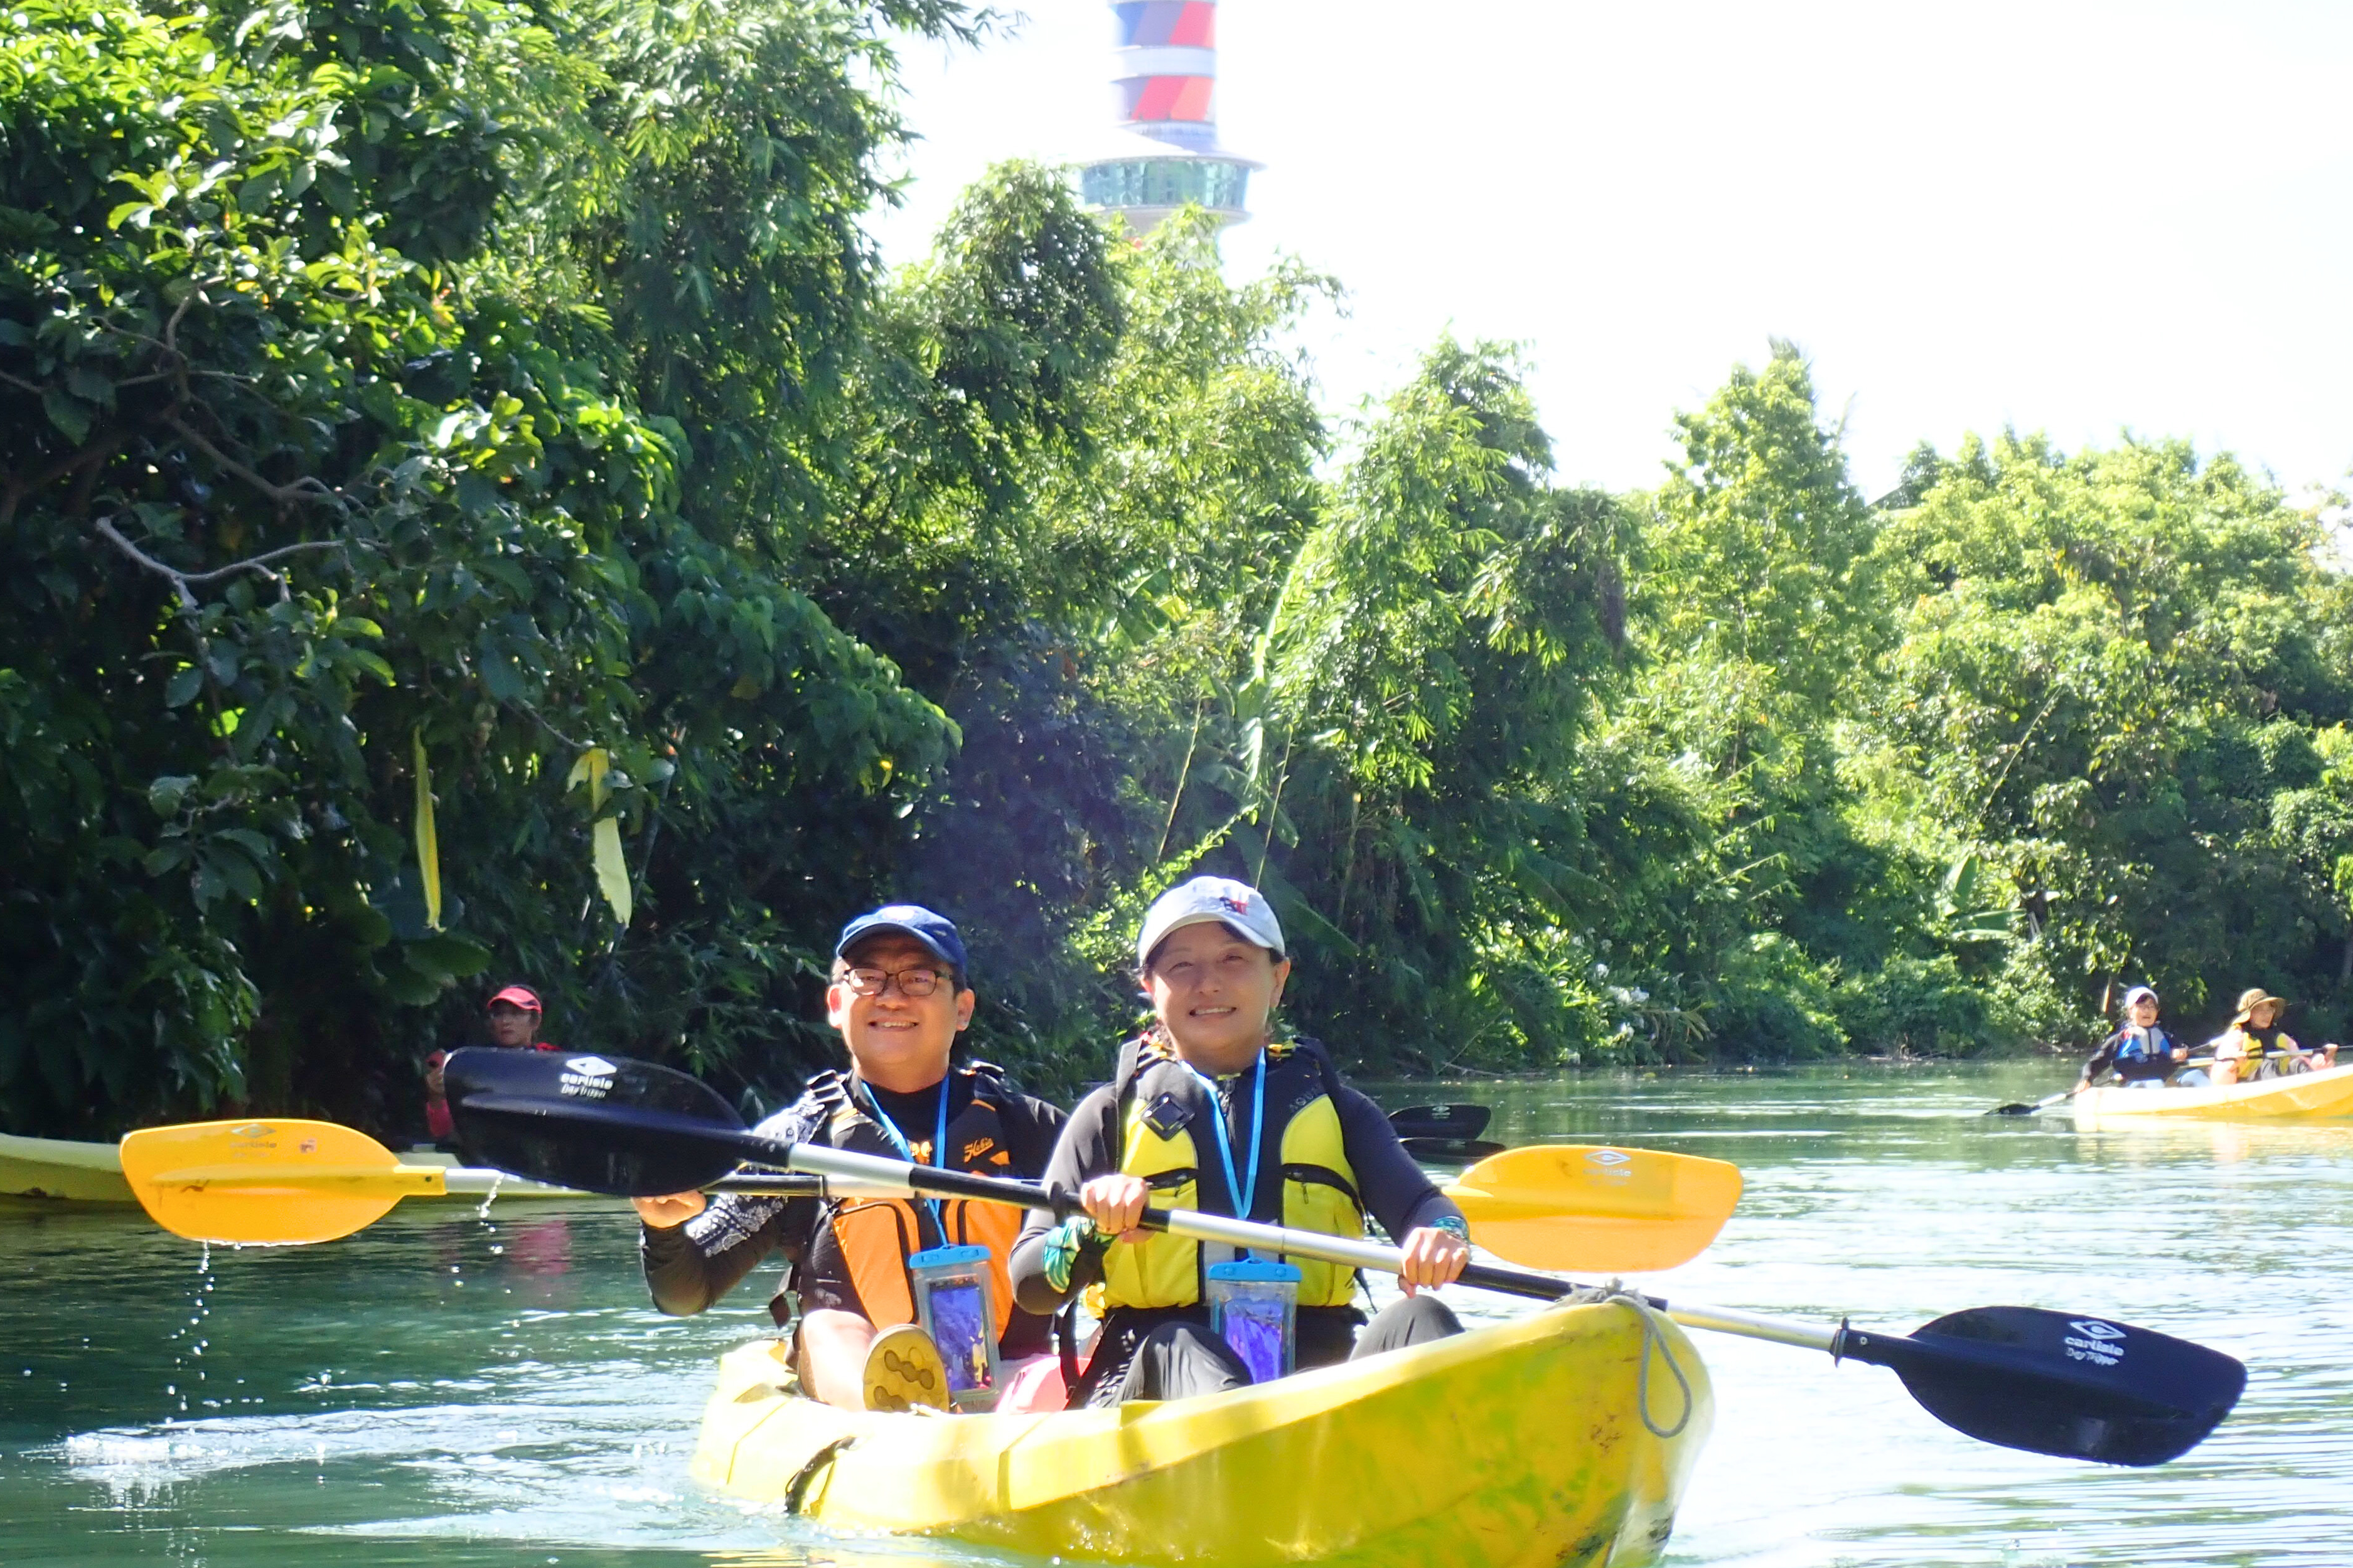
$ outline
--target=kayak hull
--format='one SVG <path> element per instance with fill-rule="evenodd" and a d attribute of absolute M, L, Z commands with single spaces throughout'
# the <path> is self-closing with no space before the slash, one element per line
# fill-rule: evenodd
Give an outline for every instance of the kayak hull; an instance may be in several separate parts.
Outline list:
<path fill-rule="evenodd" d="M 1617 1302 L 1558 1308 L 1434 1342 L 1212 1397 L 1041 1415 L 928 1416 L 845 1412 L 797 1395 L 772 1344 L 744 1346 L 723 1359 L 694 1465 L 698 1479 L 744 1499 L 776 1503 L 841 1530 L 946 1536 L 1041 1557 L 1235 1568 L 1307 1563 L 1486 1568 L 1651 1563 L 1659 1557 L 1713 1416 L 1713 1396 L 1700 1356 L 1674 1325 Z"/>
<path fill-rule="evenodd" d="M 118 1149 L 113 1145 L 0 1134 L 0 1196 L 78 1203 L 133 1205 L 137 1202 L 122 1173 Z"/>
<path fill-rule="evenodd" d="M 2316 1121 L 2353 1116 L 2353 1065 L 2223 1087 L 2138 1089 L 2110 1086 L 2089 1089 L 2075 1097 L 2073 1109 L 2081 1124 L 2145 1120 L 2264 1121 Z"/>

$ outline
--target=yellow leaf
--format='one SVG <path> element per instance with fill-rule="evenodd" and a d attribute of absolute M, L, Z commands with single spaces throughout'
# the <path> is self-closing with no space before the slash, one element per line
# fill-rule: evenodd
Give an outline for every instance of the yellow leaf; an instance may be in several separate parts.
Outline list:
<path fill-rule="evenodd" d="M 592 831 L 592 860 L 598 886 L 618 921 L 625 927 L 631 918 L 633 904 L 630 881 L 625 865 L 617 819 L 607 817 L 594 821 Z M 587 749 L 575 763 L 567 779 L 567 788 L 586 782 L 589 786 L 592 816 L 602 810 L 610 794 L 605 782 L 610 764 L 607 750 L 600 747 Z"/>
<path fill-rule="evenodd" d="M 567 788 L 576 786 L 585 780 L 589 785 L 592 815 L 602 809 L 608 793 L 604 781 L 610 766 L 608 752 L 601 746 L 586 750 L 574 765 L 567 778 Z"/>
<path fill-rule="evenodd" d="M 440 931 L 442 904 L 436 818 L 429 765 L 420 730 L 412 733 L 416 798 L 415 812 L 415 837 L 428 928 Z"/>
<path fill-rule="evenodd" d="M 618 922 L 625 927 L 631 918 L 632 901 L 630 883 L 625 865 L 617 819 L 608 817 L 596 822 L 593 831 L 593 858 L 598 885 Z"/>

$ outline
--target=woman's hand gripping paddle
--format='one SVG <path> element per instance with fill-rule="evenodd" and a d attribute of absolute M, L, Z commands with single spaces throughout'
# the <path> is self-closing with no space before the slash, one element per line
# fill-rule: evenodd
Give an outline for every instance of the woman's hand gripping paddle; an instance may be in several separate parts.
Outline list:
<path fill-rule="evenodd" d="M 1981 1441 L 2032 1452 L 2126 1465 L 2158 1464 L 2191 1448 L 2229 1414 L 2245 1384 L 2242 1364 L 2206 1347 L 2109 1320 L 2015 1307 L 1978 1308 L 1944 1316 L 1909 1336 L 1832 1327 L 1648 1300 L 1643 1304 L 1688 1327 L 1804 1348 L 1892 1368 L 1921 1405 L 1950 1426 Z M 451 1056 L 447 1069 L 450 1102 L 470 1150 L 485 1162 L 527 1175 L 631 1197 L 701 1187 L 746 1160 L 922 1194 L 1048 1209 L 1064 1217 L 1081 1210 L 1074 1194 L 809 1144 L 785 1144 L 744 1131 L 730 1106 L 695 1080 L 649 1065 L 533 1053 L 468 1050 Z M 1181 1210 L 1145 1209 L 1143 1227 L 1393 1273 L 1402 1259 L 1394 1247 Z M 1555 1301 L 1588 1289 L 1551 1276 L 1473 1263 L 1458 1281 L 1461 1285 Z"/>
<path fill-rule="evenodd" d="M 1512 1262 L 1540 1268 L 1619 1274 L 1668 1269 L 1691 1259 L 1710 1246 L 1735 1209 L 1743 1190 L 1740 1172 L 1729 1163 L 1657 1151 L 1552 1144 L 1518 1147 L 1482 1161 L 1443 1190 L 1465 1213 L 1479 1246 Z"/>

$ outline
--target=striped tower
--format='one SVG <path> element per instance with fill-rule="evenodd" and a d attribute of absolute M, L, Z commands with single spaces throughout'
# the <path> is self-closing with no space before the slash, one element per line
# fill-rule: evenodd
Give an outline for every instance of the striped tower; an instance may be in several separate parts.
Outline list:
<path fill-rule="evenodd" d="M 1120 213 L 1139 237 L 1186 205 L 1198 205 L 1225 224 L 1245 219 L 1248 174 L 1261 165 L 1220 149 L 1216 129 L 1216 0 L 1112 0 L 1115 48 L 1114 110 L 1120 123 L 1120 145 L 1082 165 L 1082 193 L 1090 206 Z"/>

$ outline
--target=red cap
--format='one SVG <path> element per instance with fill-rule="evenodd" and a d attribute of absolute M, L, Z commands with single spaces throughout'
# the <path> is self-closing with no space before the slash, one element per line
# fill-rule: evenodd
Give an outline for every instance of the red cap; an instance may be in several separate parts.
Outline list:
<path fill-rule="evenodd" d="M 493 1006 L 501 1002 L 509 1003 L 530 1012 L 543 1013 L 543 1006 L 534 992 L 522 985 L 509 985 L 493 994 L 489 1000 L 489 1005 Z"/>

